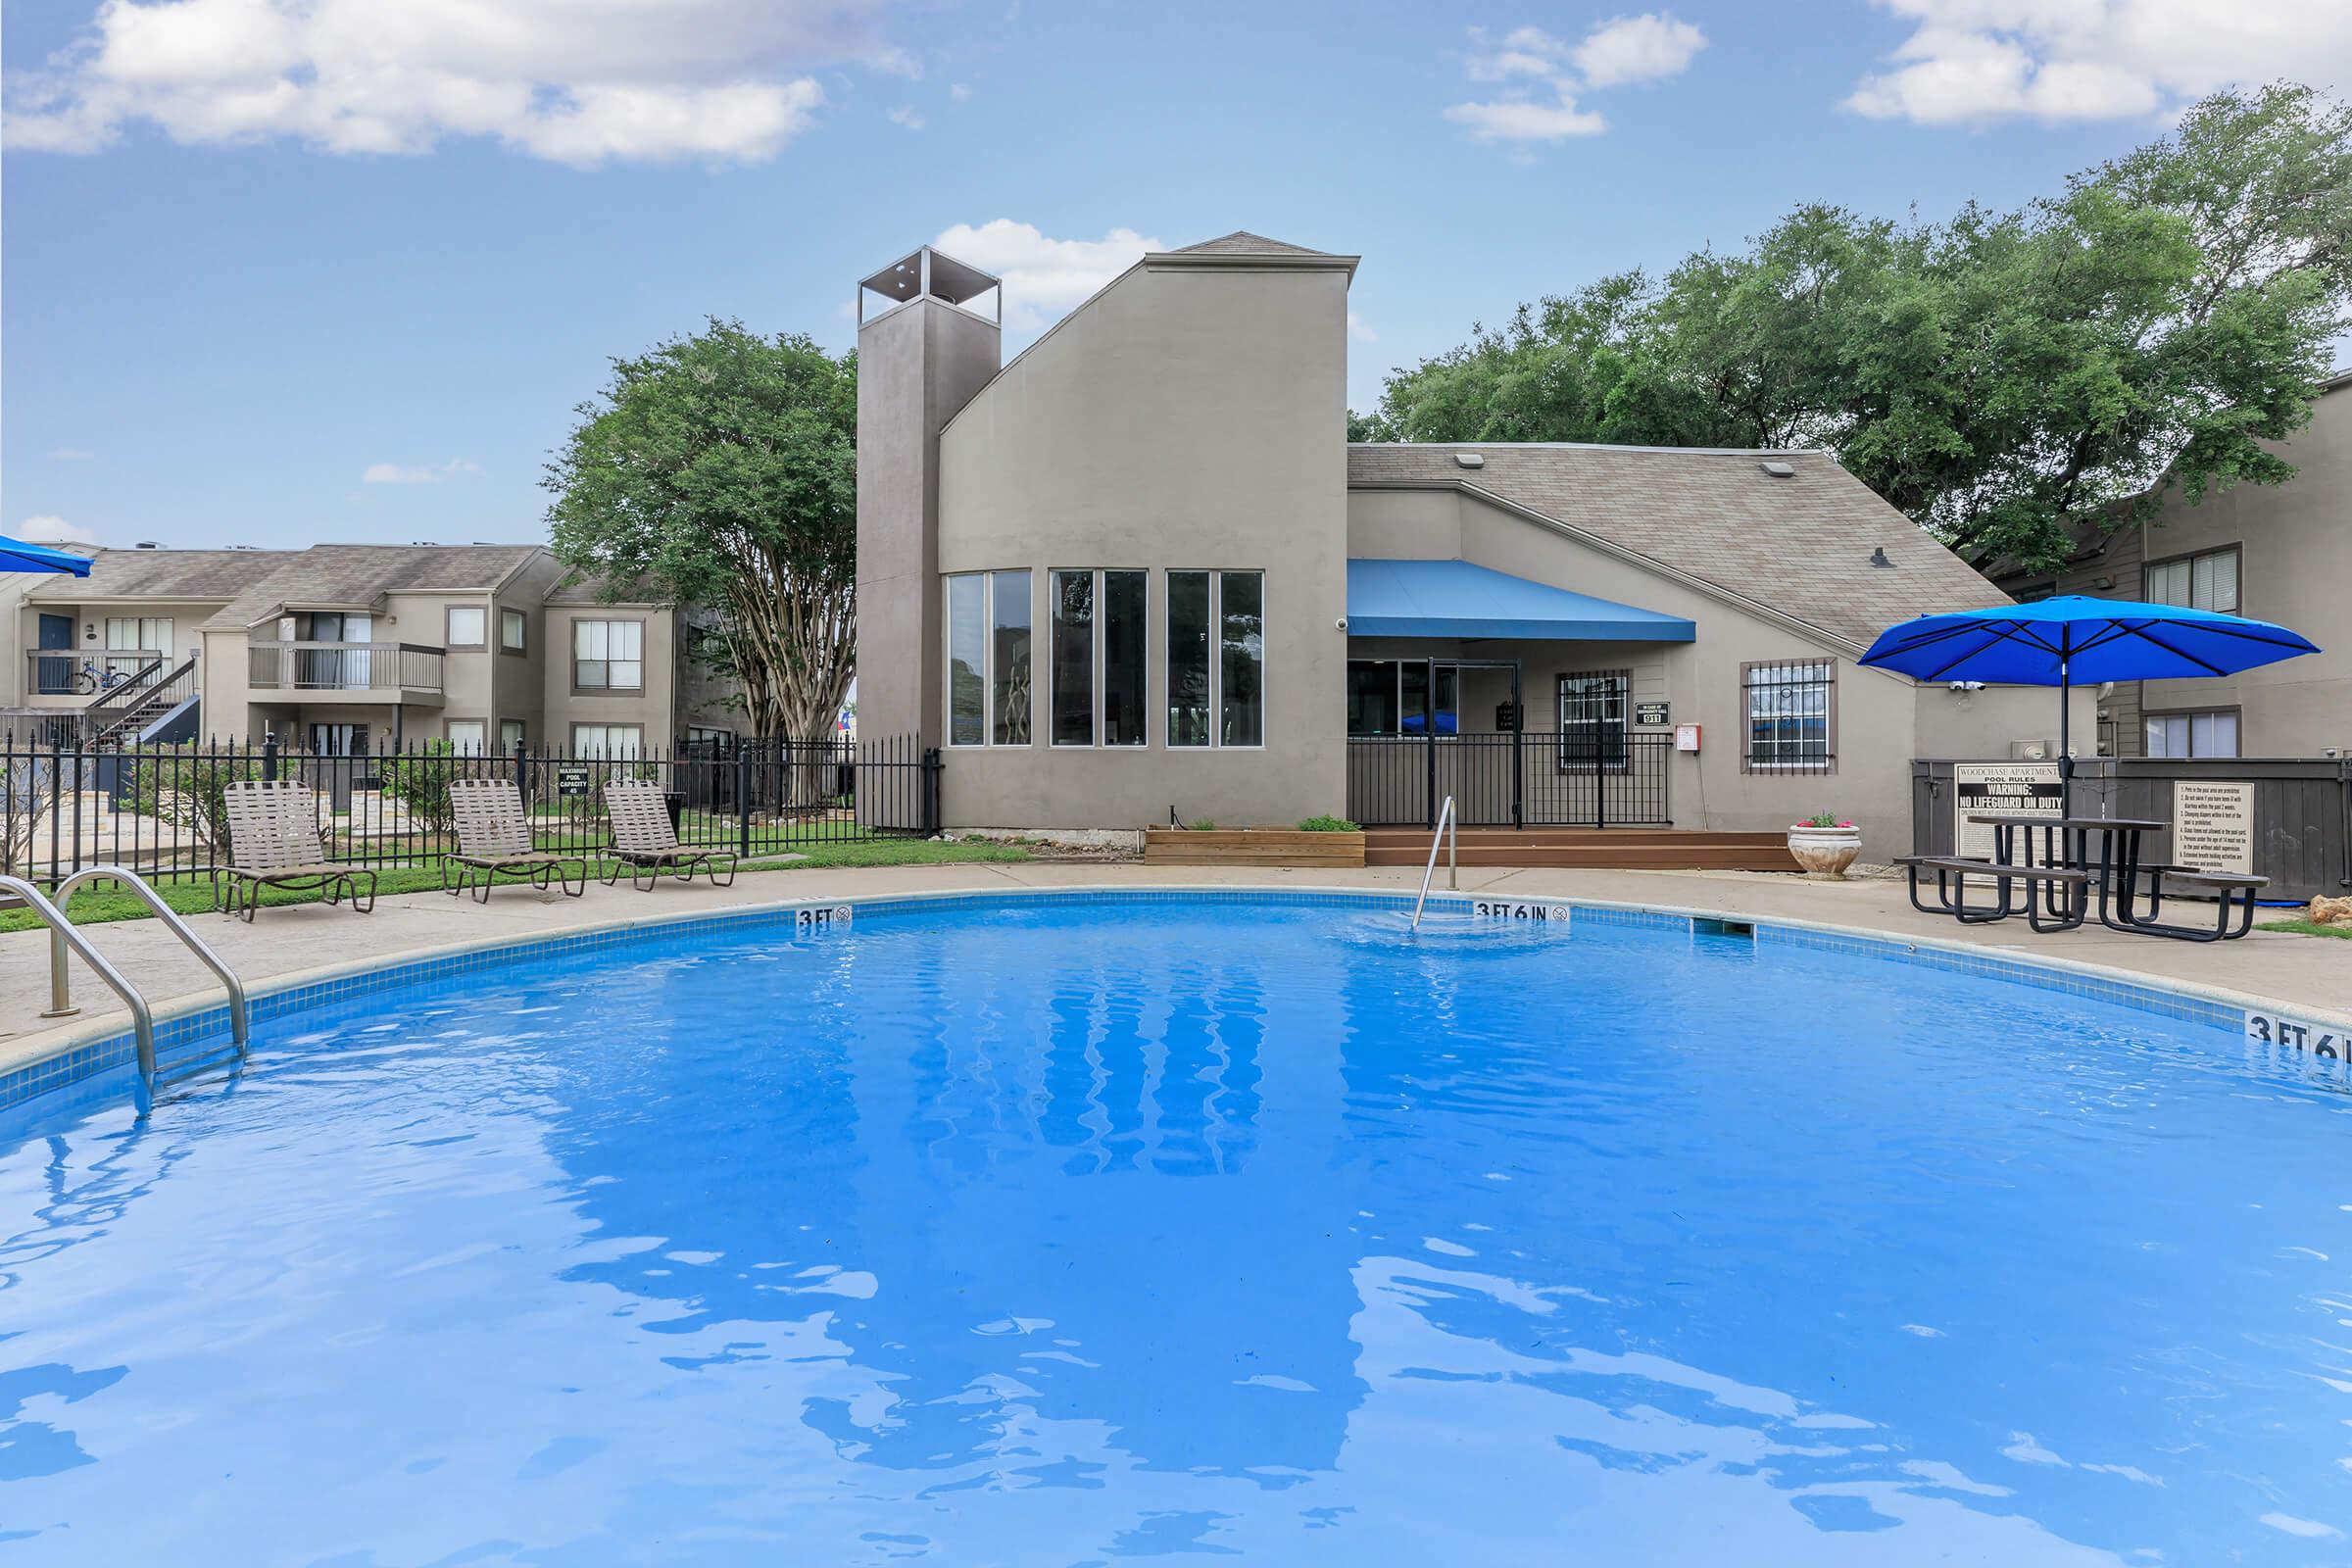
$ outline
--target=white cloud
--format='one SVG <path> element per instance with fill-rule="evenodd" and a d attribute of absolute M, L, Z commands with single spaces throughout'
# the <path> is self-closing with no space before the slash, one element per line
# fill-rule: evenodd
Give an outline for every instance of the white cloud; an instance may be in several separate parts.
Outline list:
<path fill-rule="evenodd" d="M 1350 336 L 1359 342 L 1372 343 L 1379 341 L 1378 333 L 1374 329 L 1363 323 L 1355 312 L 1350 311 L 1347 313 L 1347 324 Z"/>
<path fill-rule="evenodd" d="M 1000 218 L 978 225 L 957 224 L 942 232 L 933 243 L 941 251 L 993 274 L 1003 280 L 1004 327 L 1016 333 L 1041 330 L 1127 270 L 1147 252 L 1167 249 L 1162 242 L 1128 228 L 1115 228 L 1099 240 L 1054 239 L 1046 235 L 1033 224 Z"/>
<path fill-rule="evenodd" d="M 94 460 L 95 454 L 89 450 L 74 448 L 59 448 L 52 451 L 51 456 L 53 460 L 65 462 L 85 462 Z"/>
<path fill-rule="evenodd" d="M 108 145 L 128 123 L 150 122 L 183 144 L 240 143 L 287 137 L 334 153 L 418 154 L 451 137 L 487 137 L 527 155 L 586 167 L 611 159 L 754 161 L 771 157 L 809 123 L 826 97 L 810 70 L 843 63 L 906 76 L 920 74 L 916 62 L 876 35 L 868 0 L 101 0 L 85 35 L 35 71 L 10 78 L 4 136 L 9 147 L 84 153 Z"/>
<path fill-rule="evenodd" d="M 478 466 L 469 460 L 453 459 L 444 464 L 425 466 L 404 466 L 386 462 L 372 464 L 364 470 L 360 480 L 364 484 L 417 484 L 438 483 L 463 473 L 478 471 Z"/>
<path fill-rule="evenodd" d="M 921 113 L 912 105 L 904 105 L 888 111 L 885 118 L 910 131 L 921 131 L 927 122 Z"/>
<path fill-rule="evenodd" d="M 1867 117 L 1946 125 L 2025 117 L 2052 122 L 2123 119 L 2161 113 L 2224 86 L 2283 76 L 2322 81 L 2352 75 L 2352 5 L 2264 3 L 2260 0 L 1877 0 L 1881 6 L 1913 24 L 1912 34 L 1893 52 L 1887 69 L 1863 76 L 1843 106 Z"/>
<path fill-rule="evenodd" d="M 1700 28 L 1668 15 L 1646 14 L 1639 16 L 1615 18 L 1596 26 L 1574 51 L 1573 58 L 1588 90 L 1625 83 L 1656 80 L 1682 74 L 1707 42 Z"/>
<path fill-rule="evenodd" d="M 1470 29 L 1471 51 L 1464 64 L 1471 81 L 1503 83 L 1500 96 L 1455 104 L 1444 110 L 1446 118 L 1467 126 L 1475 138 L 1488 141 L 1540 142 L 1602 133 L 1608 124 L 1602 113 L 1578 106 L 1581 93 L 1627 84 L 1659 80 L 1682 74 L 1707 42 L 1702 30 L 1666 13 L 1648 13 L 1597 22 L 1581 40 L 1572 43 L 1535 25 L 1520 26 L 1494 42 L 1483 28 Z"/>
<path fill-rule="evenodd" d="M 951 85 L 949 92 L 951 101 L 960 104 L 968 101 L 971 91 L 968 85 L 963 83 L 956 83 Z"/>
<path fill-rule="evenodd" d="M 90 530 L 69 522 L 61 516 L 44 514 L 25 517 L 18 526 L 15 536 L 26 542 L 49 544 L 90 544 L 96 542 L 95 536 Z"/>

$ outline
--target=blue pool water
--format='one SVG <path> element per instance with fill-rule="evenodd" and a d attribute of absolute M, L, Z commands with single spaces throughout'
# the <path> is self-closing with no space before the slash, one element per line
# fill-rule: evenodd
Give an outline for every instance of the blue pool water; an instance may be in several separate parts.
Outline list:
<path fill-rule="evenodd" d="M 243 1077 L 168 1102 L 141 1127 L 121 1106 L 26 1112 L 0 1129 L 0 1561 L 103 1564 L 1100 1563 L 1183 1552 L 1328 1564 L 2342 1564 L 2352 1551 L 2352 1094 L 2206 1027 L 1897 962 L 1643 929 L 1408 937 L 1393 912 L 1183 903 L 1032 904 L 876 916 L 817 939 L 759 929 L 520 963 L 273 1024 Z"/>

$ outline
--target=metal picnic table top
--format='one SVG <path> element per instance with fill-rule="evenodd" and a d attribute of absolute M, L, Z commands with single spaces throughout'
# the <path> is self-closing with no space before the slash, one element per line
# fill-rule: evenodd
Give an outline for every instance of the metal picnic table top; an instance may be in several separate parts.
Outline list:
<path fill-rule="evenodd" d="M 2053 828 L 2071 831 L 2096 829 L 2154 831 L 2170 828 L 2172 823 L 2160 820 L 2123 818 L 2052 817 L 2021 813 L 1970 814 L 1969 821 L 1981 825 Z"/>

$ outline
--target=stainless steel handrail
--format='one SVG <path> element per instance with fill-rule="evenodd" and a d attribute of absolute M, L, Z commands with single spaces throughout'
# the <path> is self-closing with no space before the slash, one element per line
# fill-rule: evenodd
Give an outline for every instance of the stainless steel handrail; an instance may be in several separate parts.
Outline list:
<path fill-rule="evenodd" d="M 249 1007 L 244 984 L 209 945 L 137 873 L 117 865 L 94 865 L 76 871 L 58 883 L 53 896 L 44 896 L 36 886 L 19 877 L 0 875 L 0 888 L 22 897 L 51 930 L 51 1004 L 43 1017 L 67 1017 L 80 1010 L 72 1001 L 67 955 L 78 956 L 116 993 L 132 1014 L 139 1077 L 135 1099 L 141 1115 L 151 1108 L 157 1074 L 152 1010 L 141 993 L 72 923 L 66 911 L 74 890 L 89 882 L 112 879 L 130 891 L 224 984 L 229 1002 L 232 1041 L 240 1063 L 247 1057 L 249 1043 Z"/>
<path fill-rule="evenodd" d="M 1433 837 L 1427 865 L 1412 918 L 1412 928 L 1417 931 L 1434 873 L 1441 842 L 1448 844 L 1448 891 L 1458 891 L 1458 824 L 1456 817 L 1454 797 L 1448 795 L 1445 800 Z"/>

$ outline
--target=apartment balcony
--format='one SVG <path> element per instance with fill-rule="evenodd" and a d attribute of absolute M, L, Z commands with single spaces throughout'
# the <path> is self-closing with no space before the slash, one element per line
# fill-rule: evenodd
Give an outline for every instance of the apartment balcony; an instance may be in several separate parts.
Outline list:
<path fill-rule="evenodd" d="M 153 650 L 80 648 L 28 650 L 25 690 L 28 707 L 47 709 L 77 709 L 179 662 L 174 656 Z"/>
<path fill-rule="evenodd" d="M 248 644 L 249 666 L 248 687 L 257 700 L 270 694 L 312 700 L 365 703 L 439 705 L 443 699 L 445 651 L 440 647 L 405 643 L 258 642 Z"/>

